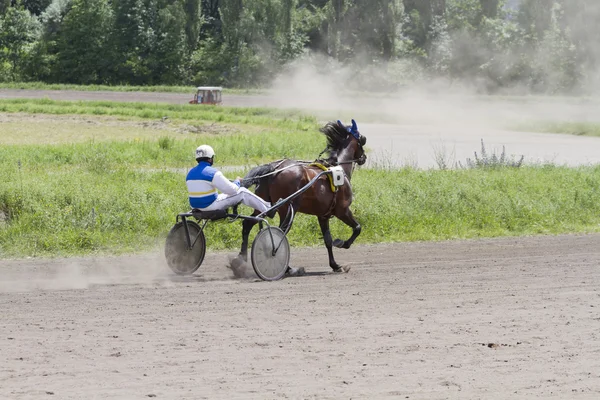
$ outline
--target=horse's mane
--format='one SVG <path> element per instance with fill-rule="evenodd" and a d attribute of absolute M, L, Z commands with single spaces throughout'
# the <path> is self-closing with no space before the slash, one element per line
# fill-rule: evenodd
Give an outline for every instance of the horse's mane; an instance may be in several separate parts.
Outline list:
<path fill-rule="evenodd" d="M 337 155 L 339 151 L 343 149 L 346 140 L 349 134 L 346 126 L 339 122 L 329 122 L 318 130 L 326 136 L 326 148 L 319 156 L 324 153 L 328 153 L 329 157 L 325 159 L 319 157 L 314 161 L 320 163 L 327 165 L 337 165 Z M 275 161 L 255 167 L 242 179 L 242 186 L 248 188 L 253 185 L 257 185 L 257 189 L 261 182 L 270 180 L 270 174 L 277 170 L 287 159 Z M 288 160 L 300 164 L 310 164 L 312 161 Z"/>
<path fill-rule="evenodd" d="M 326 138 L 327 146 L 325 151 L 329 153 L 331 157 L 336 157 L 338 151 L 340 151 L 343 147 L 348 134 L 347 128 L 342 124 L 338 122 L 329 122 L 321 128 L 320 127 L 320 132 L 324 134 Z"/>

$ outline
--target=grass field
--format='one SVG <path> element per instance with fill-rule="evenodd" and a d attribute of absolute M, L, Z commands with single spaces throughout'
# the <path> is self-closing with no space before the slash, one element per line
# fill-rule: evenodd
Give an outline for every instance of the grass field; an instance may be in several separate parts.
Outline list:
<path fill-rule="evenodd" d="M 142 103 L 84 102 L 17 99 L 0 101 L 0 258 L 32 256 L 64 256 L 94 253 L 111 254 L 147 250 L 161 245 L 177 214 L 188 209 L 185 172 L 194 165 L 193 150 L 201 143 L 208 143 L 217 149 L 217 165 L 228 167 L 227 176 L 242 175 L 255 165 L 284 157 L 313 160 L 325 146 L 316 117 L 297 110 L 285 110 L 215 107 Z M 536 167 L 424 171 L 407 168 L 394 170 L 358 169 L 353 178 L 355 215 L 364 228 L 357 243 L 482 237 L 600 231 L 600 167 L 564 168 L 544 166 Z M 221 249 L 238 247 L 241 224 L 210 224 L 207 233 L 209 249 Z M 316 218 L 300 215 L 290 235 L 291 245 L 321 245 L 322 241 Z M 351 230 L 335 220 L 332 226 L 334 236 L 348 237 Z M 586 133 L 594 130 L 586 125 Z"/>
<path fill-rule="evenodd" d="M 196 86 L 167 86 L 163 85 L 153 86 L 141 86 L 119 85 L 114 86 L 104 85 L 86 85 L 64 84 L 51 84 L 39 82 L 1 82 L 0 89 L 16 89 L 39 90 L 65 90 L 88 91 L 102 91 L 125 92 L 152 92 L 175 93 L 184 93 L 193 94 Z M 238 89 L 224 88 L 223 93 L 248 94 L 257 94 L 263 92 L 261 89 Z"/>
<path fill-rule="evenodd" d="M 555 133 L 568 134 L 582 136 L 600 136 L 600 123 L 588 122 L 563 122 L 542 121 L 538 122 L 535 122 L 519 124 L 511 127 L 512 130 L 545 133 Z"/>
<path fill-rule="evenodd" d="M 316 118 L 301 111 L 292 109 L 281 110 L 266 108 L 253 108 L 209 106 L 199 107 L 187 104 L 145 103 L 98 101 L 62 101 L 46 99 L 1 99 L 0 104 L 0 113 L 15 113 L 38 114 L 109 116 L 127 119 L 191 121 L 202 122 L 255 125 L 271 127 L 302 129 L 306 130 L 315 128 Z"/>
<path fill-rule="evenodd" d="M 424 171 L 411 170 L 389 171 L 360 170 L 356 172 L 353 181 L 355 192 L 354 212 L 363 227 L 359 243 L 465 238 L 600 231 L 600 168 L 584 168 L 574 169 L 547 167 L 496 170 Z M 44 164 L 14 166 L 0 183 L 0 211 L 4 215 L 0 234 L 0 257 L 11 257 L 85 254 L 90 252 L 109 254 L 144 250 L 159 245 L 173 223 L 175 214 L 188 209 L 183 172 L 160 170 L 138 170 L 129 165 L 110 169 L 103 163 L 83 166 L 48 167 Z M 240 224 L 211 224 L 207 235 L 210 249 L 236 248 L 240 237 Z M 317 245 L 322 243 L 316 219 L 300 215 L 290 235 L 291 245 Z M 349 237 L 350 230 L 337 221 L 333 225 L 334 236 Z"/>
<path fill-rule="evenodd" d="M 316 122 L 303 115 L 281 116 L 263 111 L 246 110 L 247 123 L 220 123 L 218 132 L 181 133 L 172 127 L 176 124 L 143 125 L 149 120 L 138 117 L 110 117 L 84 114 L 70 115 L 0 114 L 3 131 L 0 144 L 0 258 L 32 256 L 64 256 L 88 254 L 115 254 L 159 248 L 177 213 L 188 209 L 184 180 L 187 169 L 193 166 L 193 149 L 201 142 L 208 142 L 218 149 L 217 161 L 219 165 L 238 166 L 239 171 L 227 171 L 228 176 L 243 175 L 251 166 L 286 156 L 299 159 L 314 159 L 324 146 L 324 140 L 317 131 Z M 413 169 L 385 170 L 358 169 L 353 177 L 355 215 L 364 228 L 358 243 L 482 237 L 600 231 L 600 167 L 589 167 L 573 169 L 546 166 L 481 170 L 422 171 Z M 209 224 L 207 233 L 209 249 L 237 248 L 240 238 L 240 223 Z M 321 245 L 320 231 L 315 217 L 299 215 L 290 236 L 291 245 Z M 334 236 L 348 237 L 351 230 L 335 220 L 332 227 Z M 223 108 L 224 121 L 242 115 L 241 111 Z M 203 122 L 181 119 L 199 127 Z"/>

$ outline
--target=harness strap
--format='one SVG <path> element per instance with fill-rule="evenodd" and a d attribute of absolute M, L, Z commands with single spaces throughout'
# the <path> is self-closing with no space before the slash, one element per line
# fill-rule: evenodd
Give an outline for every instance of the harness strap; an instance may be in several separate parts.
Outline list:
<path fill-rule="evenodd" d="M 325 213 L 324 217 L 330 218 L 332 217 L 332 213 L 335 208 L 337 201 L 337 192 L 338 188 L 333 184 L 333 179 L 332 175 L 328 175 L 330 186 L 333 193 L 333 196 L 332 201 L 329 207 L 327 212 Z M 318 163 L 313 163 L 308 166 L 318 167 L 317 168 L 327 171 L 329 169 L 322 164 Z"/>
<path fill-rule="evenodd" d="M 336 193 L 338 188 L 334 185 L 332 175 L 328 175 L 329 183 L 330 183 L 330 187 L 333 193 Z M 327 167 L 320 163 L 316 163 L 316 162 L 309 165 L 310 166 L 316 167 L 324 171 L 327 171 L 328 169 Z"/>

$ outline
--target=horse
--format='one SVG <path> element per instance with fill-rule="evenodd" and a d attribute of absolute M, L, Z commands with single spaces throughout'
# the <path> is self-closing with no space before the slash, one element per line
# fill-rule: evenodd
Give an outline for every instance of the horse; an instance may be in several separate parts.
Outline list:
<path fill-rule="evenodd" d="M 285 199 L 303 187 L 325 168 L 338 165 L 342 167 L 345 175 L 344 184 L 335 190 L 328 177 L 324 175 L 302 194 L 279 207 L 276 211 L 279 215 L 280 227 L 287 235 L 293 222 L 293 217 L 297 212 L 317 216 L 329 258 L 329 265 L 334 272 L 347 272 L 350 268 L 341 266 L 334 260 L 332 247 L 348 249 L 359 235 L 361 231 L 361 226 L 354 217 L 350 208 L 353 198 L 351 182 L 354 164 L 363 165 L 366 161 L 365 149 L 366 137 L 359 132 L 356 122 L 352 120 L 352 126 L 345 126 L 340 120 L 336 122 L 329 122 L 319 130 L 326 137 L 326 147 L 320 155 L 327 154 L 328 158 L 318 159 L 314 163 L 285 159 L 254 167 L 242 180 L 242 186 L 249 188 L 255 184 L 255 194 L 269 202 Z M 352 236 L 347 240 L 333 239 L 330 232 L 329 221 L 334 216 L 352 228 Z M 238 257 L 247 262 L 248 241 L 250 232 L 256 221 L 244 220 L 242 230 L 242 246 Z M 274 218 L 275 210 L 267 217 Z M 257 211 L 254 215 L 260 215 Z"/>

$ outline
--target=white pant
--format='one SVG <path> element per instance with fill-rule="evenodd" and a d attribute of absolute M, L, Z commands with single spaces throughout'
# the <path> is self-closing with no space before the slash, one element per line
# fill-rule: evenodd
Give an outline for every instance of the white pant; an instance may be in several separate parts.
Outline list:
<path fill-rule="evenodd" d="M 215 201 L 209 206 L 200 210 L 206 211 L 220 210 L 235 206 L 240 202 L 262 213 L 269 209 L 272 205 L 268 202 L 266 202 L 244 187 L 238 189 L 238 193 L 234 195 L 228 195 L 220 193 Z"/>

